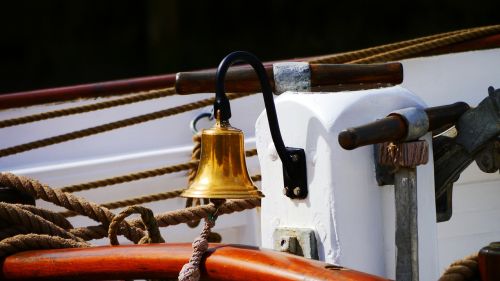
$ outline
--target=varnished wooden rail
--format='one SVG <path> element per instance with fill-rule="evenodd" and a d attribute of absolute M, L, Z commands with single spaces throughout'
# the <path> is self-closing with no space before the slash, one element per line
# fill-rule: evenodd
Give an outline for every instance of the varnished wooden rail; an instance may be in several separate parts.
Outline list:
<path fill-rule="evenodd" d="M 403 66 L 399 63 L 385 63 L 383 64 L 367 64 L 363 65 L 357 64 L 348 65 L 338 64 L 310 64 L 311 78 L 311 87 L 314 89 L 320 89 L 333 85 L 358 84 L 400 84 L 403 80 Z M 183 95 L 188 94 L 215 92 L 216 70 L 207 70 L 209 71 L 185 72 L 181 72 L 177 74 L 175 85 L 177 94 Z M 246 66 L 239 67 L 230 69 L 226 75 L 225 86 L 226 91 L 235 93 L 242 92 L 259 92 L 261 89 L 259 81 L 253 69 Z M 271 85 L 274 91 L 274 78 L 272 65 L 266 65 L 265 68 L 269 78 Z"/>
<path fill-rule="evenodd" d="M 183 265 L 188 261 L 192 251 L 191 244 L 164 244 L 109 246 L 75 249 L 29 251 L 20 253 L 7 257 L 2 265 L 0 280 L 97 280 L 145 278 L 176 278 Z M 224 280 L 241 281 L 245 280 L 262 281 L 308 280 L 369 281 L 381 281 L 386 279 L 368 274 L 288 254 L 245 246 L 217 244 L 210 244 L 209 250 L 202 262 L 202 280 Z"/>

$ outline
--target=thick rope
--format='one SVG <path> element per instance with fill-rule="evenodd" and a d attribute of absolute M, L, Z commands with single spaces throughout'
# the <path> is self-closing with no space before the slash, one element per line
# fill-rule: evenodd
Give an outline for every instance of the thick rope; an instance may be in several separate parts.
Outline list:
<path fill-rule="evenodd" d="M 213 104 L 215 98 L 210 98 L 199 101 L 163 110 L 141 115 L 109 123 L 64 134 L 51 137 L 30 142 L 6 148 L 0 150 L 0 157 L 3 157 L 27 151 L 60 143 L 85 137 L 110 131 L 117 129 L 142 123 L 178 114 L 206 106 Z M 240 94 L 228 94 L 228 99 L 235 99 L 254 94 L 252 93 L 244 93 Z"/>
<path fill-rule="evenodd" d="M 18 125 L 65 116 L 100 110 L 113 107 L 159 98 L 170 96 L 175 94 L 175 90 L 172 86 L 171 88 L 153 90 L 146 92 L 123 98 L 107 101 L 92 104 L 64 109 L 45 112 L 38 114 L 29 115 L 5 120 L 0 120 L 0 128 L 3 128 Z"/>
<path fill-rule="evenodd" d="M 75 196 L 69 193 L 65 193 L 42 184 L 35 180 L 27 178 L 23 176 L 19 176 L 9 173 L 0 173 L 0 185 L 13 188 L 30 195 L 35 198 L 47 201 L 89 217 L 107 226 L 112 221 L 114 214 L 107 209 L 102 207 L 97 204 L 90 202 L 85 199 Z M 139 241 L 144 235 L 143 231 L 124 222 L 121 226 L 120 230 L 127 238 L 134 242 Z"/>
<path fill-rule="evenodd" d="M 135 205 L 146 203 L 174 198 L 176 198 L 186 189 L 180 189 L 171 191 L 141 196 L 127 199 L 118 201 L 115 201 L 101 204 L 99 205 L 108 209 L 115 209 Z M 66 211 L 58 214 L 64 217 L 71 217 L 79 214 L 71 211 Z"/>
<path fill-rule="evenodd" d="M 9 227 L 1 226 L 0 229 L 0 241 L 6 238 L 21 234 L 26 234 L 30 232 L 31 231 L 28 231 L 26 227 L 19 225 L 14 225 Z"/>
<path fill-rule="evenodd" d="M 45 219 L 64 229 L 68 230 L 73 228 L 72 224 L 63 216 L 60 214 L 52 211 L 37 207 L 29 205 L 17 204 L 14 205 L 18 207 L 28 211 Z"/>
<path fill-rule="evenodd" d="M 208 248 L 208 240 L 212 229 L 215 224 L 215 219 L 205 219 L 205 225 L 200 235 L 196 238 L 192 244 L 193 252 L 189 262 L 184 265 L 181 270 L 178 277 L 178 281 L 198 281 L 201 275 L 200 272 L 200 266 L 201 260 L 204 254 Z"/>
<path fill-rule="evenodd" d="M 144 179 L 154 177 L 186 170 L 190 169 L 192 167 L 197 167 L 198 163 L 194 162 L 185 163 L 169 166 L 128 174 L 84 183 L 77 184 L 60 188 L 61 191 L 70 193 L 93 189 L 112 185 Z"/>
<path fill-rule="evenodd" d="M 179 197 L 179 195 L 186 189 L 179 189 L 175 190 L 166 192 L 147 195 L 116 201 L 108 202 L 99 205 L 108 209 L 115 209 L 135 205 L 147 203 L 175 198 Z M 58 214 L 64 217 L 70 217 L 78 215 L 78 213 L 71 211 L 66 211 L 58 213 Z M 261 181 L 261 174 L 256 174 L 251 176 L 252 181 L 257 182 Z"/>
<path fill-rule="evenodd" d="M 108 236 L 108 227 L 104 225 L 97 225 L 95 226 L 91 226 L 75 228 L 70 230 L 71 233 L 81 238 L 86 241 L 92 240 L 95 239 L 100 239 Z"/>
<path fill-rule="evenodd" d="M 164 213 L 155 215 L 159 227 L 166 227 L 183 223 L 193 220 L 200 220 L 206 218 L 212 214 L 214 214 L 217 209 L 213 204 L 208 204 L 189 208 L 166 212 Z M 219 207 L 217 212 L 218 216 L 260 207 L 260 199 L 240 199 L 236 200 L 231 200 L 227 201 Z M 85 240 L 100 239 L 108 236 L 108 228 L 104 225 L 92 226 L 72 229 L 71 233 Z M 129 220 L 129 224 L 140 228 L 144 227 L 142 221 L 138 219 Z"/>
<path fill-rule="evenodd" d="M 21 225 L 29 231 L 34 233 L 51 235 L 72 239 L 77 241 L 81 239 L 49 221 L 41 217 L 19 207 L 14 204 L 0 202 L 0 217 L 4 223 L 6 222 L 12 225 Z"/>
<path fill-rule="evenodd" d="M 217 209 L 212 203 L 207 205 L 202 205 L 195 207 L 187 208 L 174 211 L 166 212 L 155 216 L 159 226 L 164 227 L 185 223 L 189 221 L 197 219 L 200 220 L 206 218 L 211 214 L 215 213 Z M 218 207 L 218 215 L 228 214 L 254 208 L 259 207 L 261 202 L 260 199 L 239 199 L 235 200 L 230 200 L 223 204 Z M 138 221 L 137 220 L 133 220 L 129 222 L 133 225 L 137 225 Z"/>
<path fill-rule="evenodd" d="M 157 223 L 153 213 L 150 209 L 140 206 L 135 206 L 131 206 L 123 210 L 117 215 L 113 219 L 109 226 L 108 231 L 108 236 L 111 245 L 119 245 L 117 237 L 117 233 L 120 225 L 125 218 L 132 214 L 137 213 L 141 215 L 142 222 L 147 232 L 147 233 L 137 244 L 163 243 L 166 241 L 162 237 Z"/>
<path fill-rule="evenodd" d="M 40 249 L 49 249 L 72 248 L 83 248 L 88 247 L 91 245 L 85 242 L 80 242 L 55 236 L 35 234 L 27 234 L 23 235 L 17 235 L 13 237 L 7 238 L 0 241 L 0 258 L 2 258 L 22 251 Z"/>
<path fill-rule="evenodd" d="M 439 281 L 466 281 L 479 280 L 478 255 L 477 253 L 462 259 L 454 262 L 447 268 L 443 274 L 439 279 Z"/>

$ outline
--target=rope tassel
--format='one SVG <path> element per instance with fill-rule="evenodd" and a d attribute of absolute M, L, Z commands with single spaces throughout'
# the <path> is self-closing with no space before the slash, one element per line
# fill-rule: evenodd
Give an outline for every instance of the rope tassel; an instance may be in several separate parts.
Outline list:
<path fill-rule="evenodd" d="M 180 272 L 178 277 L 178 281 L 198 281 L 200 278 L 200 265 L 203 254 L 207 251 L 208 247 L 208 239 L 212 228 L 215 224 L 215 217 L 205 219 L 205 224 L 203 229 L 200 235 L 194 241 L 192 245 L 193 249 L 193 253 L 188 263 L 183 266 Z"/>

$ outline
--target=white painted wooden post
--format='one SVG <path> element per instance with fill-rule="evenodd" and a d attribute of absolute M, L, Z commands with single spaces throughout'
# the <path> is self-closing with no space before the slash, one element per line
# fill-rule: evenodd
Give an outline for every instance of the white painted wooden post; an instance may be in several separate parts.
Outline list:
<path fill-rule="evenodd" d="M 281 131 L 286 145 L 305 149 L 307 162 L 309 197 L 304 200 L 291 200 L 282 194 L 283 182 L 280 161 L 276 154 L 270 135 L 265 114 L 261 114 L 256 123 L 256 141 L 262 173 L 262 186 L 265 197 L 262 201 L 262 247 L 273 248 L 273 231 L 278 227 L 310 228 L 315 231 L 320 259 L 374 274 L 394 278 L 395 257 L 394 234 L 394 188 L 390 186 L 379 187 L 376 182 L 373 154 L 373 147 L 369 146 L 350 151 L 343 150 L 338 144 L 337 135 L 341 130 L 370 122 L 383 117 L 392 111 L 402 108 L 414 106 L 420 107 L 424 106 L 423 101 L 402 87 L 394 87 L 381 89 L 351 92 L 306 94 L 286 93 L 275 99 Z M 434 280 L 438 279 L 437 256 L 437 241 L 432 160 L 426 165 L 418 166 L 418 208 L 420 271 L 420 280 Z"/>

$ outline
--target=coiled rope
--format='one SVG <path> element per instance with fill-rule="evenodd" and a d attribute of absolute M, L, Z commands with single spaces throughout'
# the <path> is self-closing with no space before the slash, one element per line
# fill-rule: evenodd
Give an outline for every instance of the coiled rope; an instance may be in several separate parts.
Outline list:
<path fill-rule="evenodd" d="M 439 281 L 466 281 L 479 280 L 478 253 L 474 254 L 454 262 L 447 268 L 443 274 L 439 279 Z"/>
<path fill-rule="evenodd" d="M 49 234 L 72 238 L 76 241 L 98 239 L 108 237 L 108 227 L 116 216 L 106 208 L 73 195 L 69 193 L 65 193 L 42 184 L 33 179 L 8 173 L 0 173 L 0 185 L 15 189 L 19 191 L 68 209 L 98 221 L 101 225 L 78 228 L 65 229 L 60 226 L 67 227 L 69 223 L 63 217 L 51 222 L 35 214 L 25 214 L 35 207 L 29 207 L 24 209 L 14 204 L 3 203 L 0 213 L 2 218 L 7 218 L 11 222 L 18 224 L 22 222 L 22 227 L 27 227 L 26 231 L 35 232 L 39 234 Z M 158 226 L 163 227 L 185 223 L 189 221 L 203 219 L 216 212 L 217 208 L 212 204 L 166 212 L 155 215 Z M 123 235 L 136 244 L 146 236 L 144 223 L 139 219 L 134 219 L 129 221 L 123 221 L 119 223 L 118 233 Z M 247 200 L 229 200 L 218 207 L 218 215 L 229 214 L 255 208 L 260 206 L 260 199 L 251 199 Z M 18 232 L 24 232 L 24 228 L 18 227 Z M 51 211 L 37 211 L 34 213 L 45 213 Z M 57 214 L 53 214 L 46 217 L 58 216 Z"/>

